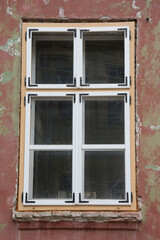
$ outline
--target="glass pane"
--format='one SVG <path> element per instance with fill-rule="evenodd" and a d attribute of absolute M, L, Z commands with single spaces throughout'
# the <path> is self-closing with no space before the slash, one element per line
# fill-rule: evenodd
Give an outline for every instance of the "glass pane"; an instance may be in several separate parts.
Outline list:
<path fill-rule="evenodd" d="M 124 99 L 122 98 L 112 98 L 107 97 L 109 98 L 105 100 L 86 100 L 85 103 L 85 144 L 124 144 Z"/>
<path fill-rule="evenodd" d="M 40 37 L 36 35 L 37 38 L 35 44 L 36 53 L 35 64 L 35 83 L 40 84 L 62 84 L 73 83 L 73 34 L 71 33 L 65 34 L 59 34 L 45 35 L 41 33 Z M 70 35 L 71 34 L 71 38 Z"/>
<path fill-rule="evenodd" d="M 105 33 L 84 33 L 84 37 L 85 59 L 85 82 L 91 84 L 114 84 L 123 83 L 124 81 L 124 33 L 122 32 L 107 32 Z"/>
<path fill-rule="evenodd" d="M 72 144 L 72 101 L 65 101 L 59 100 L 61 101 L 55 100 L 56 101 L 48 100 L 36 100 L 35 103 L 35 116 L 34 137 L 34 144 Z"/>
<path fill-rule="evenodd" d="M 84 188 L 85 194 L 85 198 L 100 199 L 124 199 L 125 197 L 125 170 L 124 151 L 116 151 L 112 152 L 108 151 L 86 151 L 85 154 L 85 174 L 84 172 L 85 184 Z"/>
<path fill-rule="evenodd" d="M 72 198 L 72 152 L 70 151 L 36 151 L 34 153 L 33 182 L 33 198 Z"/>

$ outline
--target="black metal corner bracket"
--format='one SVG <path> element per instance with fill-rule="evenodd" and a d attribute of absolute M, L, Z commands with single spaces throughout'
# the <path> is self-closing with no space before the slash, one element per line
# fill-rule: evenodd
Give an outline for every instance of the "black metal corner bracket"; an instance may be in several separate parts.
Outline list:
<path fill-rule="evenodd" d="M 30 77 L 28 77 L 28 86 L 31 87 L 37 87 L 39 85 L 37 84 L 31 84 L 30 81 Z"/>
<path fill-rule="evenodd" d="M 77 37 L 77 33 L 76 29 L 67 29 L 67 31 L 72 32 L 74 32 L 74 37 L 76 38 Z"/>
<path fill-rule="evenodd" d="M 76 87 L 76 77 L 74 77 L 73 82 L 73 84 L 68 84 L 65 86 L 70 87 Z"/>
<path fill-rule="evenodd" d="M 23 202 L 23 191 L 21 197 L 21 202 Z"/>
<path fill-rule="evenodd" d="M 91 86 L 88 84 L 83 84 L 82 81 L 82 77 L 80 77 L 80 86 L 83 86 L 81 87 L 86 86 Z"/>
<path fill-rule="evenodd" d="M 126 200 L 120 200 L 119 203 L 129 203 L 129 195 L 127 191 L 126 196 L 127 197 Z"/>
<path fill-rule="evenodd" d="M 29 29 L 29 38 L 31 38 L 32 34 L 32 32 L 39 31 L 38 29 Z"/>
<path fill-rule="evenodd" d="M 116 95 L 123 96 L 125 97 L 125 102 L 127 102 L 127 93 L 119 93 Z"/>
<path fill-rule="evenodd" d="M 85 93 L 87 94 L 83 93 L 81 94 L 79 94 L 79 101 L 81 104 L 82 96 L 86 96 L 90 94 Z"/>
<path fill-rule="evenodd" d="M 128 84 L 128 77 L 125 77 L 125 82 L 123 83 L 119 83 L 118 86 L 127 86 Z"/>
<path fill-rule="evenodd" d="M 65 201 L 65 203 L 75 203 L 75 193 L 73 193 L 72 196 L 72 200 L 70 201 Z"/>
<path fill-rule="evenodd" d="M 89 201 L 82 201 L 81 198 L 81 193 L 79 193 L 79 203 L 89 203 Z"/>
<path fill-rule="evenodd" d="M 80 30 L 80 37 L 82 40 L 83 34 L 83 32 L 89 32 L 89 29 L 84 29 Z"/>
<path fill-rule="evenodd" d="M 127 39 L 127 28 L 119 28 L 116 30 L 120 31 L 124 31 L 125 32 L 125 36 Z"/>
<path fill-rule="evenodd" d="M 35 96 L 37 96 L 37 94 L 28 94 L 28 103 L 30 103 L 30 97 Z"/>
<path fill-rule="evenodd" d="M 25 196 L 25 203 L 34 203 L 36 202 L 32 200 L 28 200 L 28 193 L 26 193 Z"/>
<path fill-rule="evenodd" d="M 75 104 L 76 96 L 75 94 L 66 94 L 66 96 L 70 96 L 73 97 L 74 101 Z"/>

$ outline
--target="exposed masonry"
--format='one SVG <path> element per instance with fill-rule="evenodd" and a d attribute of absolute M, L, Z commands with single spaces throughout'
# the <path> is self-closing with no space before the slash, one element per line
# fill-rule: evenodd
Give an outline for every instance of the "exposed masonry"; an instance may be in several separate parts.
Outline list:
<path fill-rule="evenodd" d="M 67 221 L 90 222 L 141 222 L 142 218 L 141 212 L 80 212 L 62 211 L 42 212 L 18 212 L 14 210 L 12 216 L 13 220 L 20 222 L 29 222 L 46 221 L 50 222 Z"/>

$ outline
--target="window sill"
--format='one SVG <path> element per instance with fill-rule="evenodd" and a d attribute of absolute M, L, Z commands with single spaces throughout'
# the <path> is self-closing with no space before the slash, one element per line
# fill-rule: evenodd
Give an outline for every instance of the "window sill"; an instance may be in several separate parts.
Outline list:
<path fill-rule="evenodd" d="M 139 210 L 135 212 L 97 212 L 89 212 L 57 211 L 35 212 L 19 212 L 13 209 L 13 213 L 12 217 L 17 224 L 17 228 L 21 230 L 28 229 L 119 229 L 123 229 L 138 230 L 139 223 L 142 221 L 141 206 L 142 208 L 141 199 L 140 199 L 138 206 L 139 206 Z"/>

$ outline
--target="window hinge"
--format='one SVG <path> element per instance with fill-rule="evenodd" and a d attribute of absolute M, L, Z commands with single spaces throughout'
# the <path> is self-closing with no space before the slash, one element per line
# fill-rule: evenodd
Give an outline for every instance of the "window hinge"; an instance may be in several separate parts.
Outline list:
<path fill-rule="evenodd" d="M 26 106 L 26 96 L 24 96 L 24 106 Z"/>
<path fill-rule="evenodd" d="M 130 87 L 132 83 L 131 77 L 130 75 Z"/>
<path fill-rule="evenodd" d="M 21 200 L 23 203 L 23 193 L 22 191 Z"/>
<path fill-rule="evenodd" d="M 84 32 L 88 32 L 90 30 L 88 29 L 83 29 L 81 30 L 80 31 L 80 39 L 82 39 L 83 33 Z"/>
<path fill-rule="evenodd" d="M 75 203 L 75 192 L 74 194 L 73 192 L 72 199 L 71 201 L 65 201 L 65 203 Z"/>
<path fill-rule="evenodd" d="M 28 77 L 28 86 L 31 87 L 37 87 L 39 85 L 37 84 L 31 84 L 30 79 L 30 77 Z"/>
<path fill-rule="evenodd" d="M 74 77 L 73 82 L 73 84 L 68 84 L 65 86 L 70 87 L 76 87 L 76 77 Z"/>
<path fill-rule="evenodd" d="M 123 83 L 119 83 L 118 86 L 127 86 L 128 84 L 128 77 L 126 75 L 125 80 L 125 82 Z"/>
<path fill-rule="evenodd" d="M 126 196 L 126 200 L 120 200 L 119 203 L 128 203 L 129 201 L 129 195 L 127 191 Z"/>
<path fill-rule="evenodd" d="M 81 193 L 79 193 L 79 203 L 89 203 L 89 201 L 82 201 L 81 198 Z"/>
<path fill-rule="evenodd" d="M 34 203 L 36 202 L 32 200 L 28 200 L 28 193 L 26 193 L 25 196 L 25 203 Z"/>
<path fill-rule="evenodd" d="M 25 41 L 27 41 L 27 30 L 25 33 Z"/>
<path fill-rule="evenodd" d="M 80 77 L 80 86 L 91 86 L 88 84 L 83 84 L 82 81 L 82 77 Z"/>
<path fill-rule="evenodd" d="M 90 94 L 81 93 L 83 94 L 79 94 L 79 101 L 81 104 L 81 100 L 82 96 L 86 96 Z"/>
<path fill-rule="evenodd" d="M 129 31 L 129 38 L 131 41 L 131 31 Z"/>
<path fill-rule="evenodd" d="M 131 191 L 131 202 L 133 202 L 133 193 Z"/>
<path fill-rule="evenodd" d="M 125 97 L 125 102 L 127 102 L 127 93 L 119 93 L 116 95 L 123 96 Z"/>
<path fill-rule="evenodd" d="M 66 96 L 70 96 L 73 97 L 74 101 L 75 104 L 76 98 L 76 94 L 66 94 Z"/>
<path fill-rule="evenodd" d="M 67 29 L 67 31 L 74 32 L 74 37 L 76 38 L 77 37 L 77 33 L 76 29 Z"/>
<path fill-rule="evenodd" d="M 32 32 L 39 31 L 38 29 L 29 29 L 29 38 L 31 38 L 32 34 Z"/>
<path fill-rule="evenodd" d="M 131 104 L 131 95 L 130 97 L 130 106 Z"/>
<path fill-rule="evenodd" d="M 39 94 L 28 94 L 28 103 L 30 103 L 30 97 L 33 96 L 37 96 Z"/>
<path fill-rule="evenodd" d="M 127 28 L 119 28 L 118 31 L 124 31 L 125 32 L 125 36 L 127 39 Z"/>

